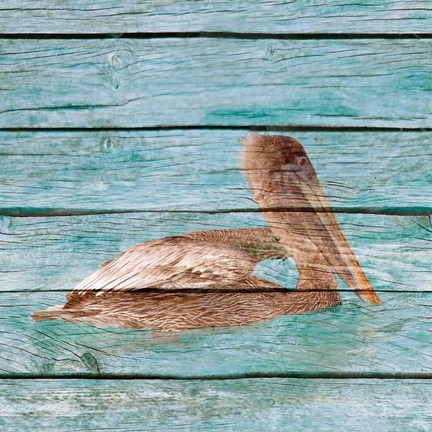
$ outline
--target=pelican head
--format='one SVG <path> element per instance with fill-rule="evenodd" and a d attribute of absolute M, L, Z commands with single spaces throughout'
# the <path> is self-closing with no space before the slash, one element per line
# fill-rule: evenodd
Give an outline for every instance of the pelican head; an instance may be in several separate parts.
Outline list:
<path fill-rule="evenodd" d="M 381 303 L 379 299 L 357 261 L 329 207 L 328 203 L 315 171 L 302 145 L 296 140 L 286 136 L 249 134 L 242 141 L 241 165 L 242 170 L 264 218 L 272 230 L 280 239 L 281 244 L 290 252 L 296 261 L 307 261 L 308 244 L 323 255 L 328 263 L 341 278 L 362 300 L 377 304 Z"/>

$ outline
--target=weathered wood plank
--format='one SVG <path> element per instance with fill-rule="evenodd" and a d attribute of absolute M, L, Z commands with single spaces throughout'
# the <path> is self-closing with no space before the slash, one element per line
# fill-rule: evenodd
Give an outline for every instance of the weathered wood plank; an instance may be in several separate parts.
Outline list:
<path fill-rule="evenodd" d="M 231 430 L 242 431 L 282 430 L 347 431 L 428 431 L 432 420 L 431 411 L 425 408 L 432 403 L 432 383 L 428 380 L 346 380 L 251 379 L 245 380 L 211 381 L 162 381 L 50 380 L 5 380 L 0 383 L 0 425 L 3 431 L 29 430 L 94 431 L 110 430 L 123 431 L 153 430 L 162 431 L 185 430 L 210 431 Z"/>
<path fill-rule="evenodd" d="M 90 3 L 85 0 L 40 0 L 36 3 L 30 0 L 21 0 L 18 5 L 14 0 L 3 0 L 0 9 L 0 32 L 13 34 L 22 33 L 59 33 L 64 34 L 87 33 L 176 32 L 226 32 L 279 33 L 283 34 L 298 33 L 312 34 L 317 33 L 424 33 L 428 31 L 432 17 L 432 6 L 430 1 L 413 0 L 393 1 L 373 1 L 352 3 L 339 1 L 327 2 L 312 2 L 304 0 L 292 2 L 282 2 L 274 0 L 259 0 L 254 2 L 217 0 L 208 0 L 197 2 L 182 0 L 171 0 L 144 2 L 116 2 L 112 0 L 97 0 Z"/>
<path fill-rule="evenodd" d="M 0 331 L 0 373 L 12 376 L 43 374 L 63 376 L 72 373 L 131 375 L 161 377 L 171 376 L 180 377 L 237 376 L 248 374 L 267 374 L 271 375 L 321 373 L 430 373 L 432 367 L 431 330 L 432 293 L 380 293 L 383 305 L 379 307 L 363 304 L 351 293 L 342 293 L 343 303 L 341 307 L 300 315 L 286 315 L 266 322 L 245 326 L 187 331 L 171 336 L 152 336 L 150 331 L 96 327 L 55 321 L 35 322 L 28 317 L 32 311 L 63 303 L 65 293 L 22 293 L 0 293 L 1 308 Z M 250 294 L 244 293 L 245 302 Z"/>
<path fill-rule="evenodd" d="M 128 431 L 157 430 L 164 431 L 182 430 L 217 431 L 223 430 L 250 431 L 312 430 L 317 431 L 429 431 L 432 420 L 430 410 L 425 409 L 432 401 L 430 380 L 334 380 L 262 379 L 258 380 L 217 381 L 96 381 L 36 380 L 26 381 L 6 380 L 1 383 L 0 405 L 1 415 L 0 423 L 3 431 L 40 431 L 44 430 L 79 431 L 100 431 L 105 430 Z"/>
<path fill-rule="evenodd" d="M 0 40 L 2 106 L 0 112 L 0 127 L 134 127 L 168 125 L 257 125 L 352 126 L 429 128 L 432 120 L 432 40 L 308 40 L 248 40 L 208 38 L 190 39 L 150 39 L 54 40 Z"/>
<path fill-rule="evenodd" d="M 259 213 L 202 214 L 198 213 L 134 213 L 130 214 L 109 214 L 88 216 L 27 218 L 2 217 L 0 221 L 0 291 L 72 289 L 78 282 L 98 268 L 99 263 L 114 257 L 123 250 L 137 243 L 197 230 L 261 226 L 263 222 Z M 338 214 L 337 218 L 360 263 L 376 290 L 397 290 L 420 291 L 430 290 L 432 285 L 430 260 L 432 247 L 432 237 L 430 219 L 426 216 L 413 217 L 347 214 Z M 263 275 L 274 277 L 280 273 L 278 281 L 287 287 L 293 287 L 296 279 L 293 264 L 289 262 L 262 266 Z"/>
<path fill-rule="evenodd" d="M 429 431 L 432 420 L 431 411 L 425 408 L 432 403 L 431 380 L 361 380 L 283 379 L 211 381 L 163 381 L 47 380 L 3 380 L 0 385 L 0 425 L 3 431 L 29 430 L 94 431 L 110 430 L 123 431 L 155 430 L 160 431 L 186 430 L 207 431 L 279 431 L 283 430 L 348 431 Z"/>
<path fill-rule="evenodd" d="M 247 132 L 240 130 L 167 130 L 153 131 L 34 132 L 0 132 L 1 183 L 0 200 L 2 208 L 20 208 L 29 215 L 41 208 L 80 210 L 214 210 L 255 208 L 251 194 L 239 170 L 239 139 Z M 299 132 L 289 133 L 302 142 L 314 165 L 332 206 L 339 209 L 363 208 L 378 211 L 395 211 L 401 207 L 406 211 L 432 211 L 432 132 Z"/>

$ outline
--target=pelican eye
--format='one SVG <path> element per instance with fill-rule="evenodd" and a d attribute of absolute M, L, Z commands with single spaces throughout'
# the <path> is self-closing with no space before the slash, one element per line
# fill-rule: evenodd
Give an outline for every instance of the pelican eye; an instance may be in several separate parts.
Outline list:
<path fill-rule="evenodd" d="M 297 172 L 302 171 L 309 170 L 311 166 L 309 161 L 307 157 L 302 155 L 291 155 L 285 159 L 285 163 L 283 167 L 284 170 L 290 172 Z"/>
<path fill-rule="evenodd" d="M 304 156 L 298 156 L 296 159 L 297 165 L 301 167 L 304 167 L 308 165 L 308 161 L 306 157 Z"/>

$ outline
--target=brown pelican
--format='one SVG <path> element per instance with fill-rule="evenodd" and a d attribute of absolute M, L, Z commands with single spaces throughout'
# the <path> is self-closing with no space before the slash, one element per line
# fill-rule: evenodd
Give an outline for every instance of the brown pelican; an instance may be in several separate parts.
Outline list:
<path fill-rule="evenodd" d="M 247 324 L 273 318 L 279 315 L 311 311 L 340 305 L 335 272 L 363 300 L 376 304 L 380 301 L 355 258 L 329 207 L 313 167 L 300 143 L 290 137 L 249 134 L 242 142 L 241 168 L 263 216 L 270 228 L 261 228 L 201 231 L 139 244 L 123 252 L 116 258 L 102 264 L 100 269 L 82 281 L 67 296 L 67 303 L 63 306 L 57 306 L 31 314 L 34 320 L 60 319 L 97 325 L 151 329 L 162 332 L 168 332 L 205 327 L 214 327 Z M 256 264 L 263 259 L 294 257 L 299 274 L 295 291 L 289 291 L 277 284 L 253 275 Z"/>

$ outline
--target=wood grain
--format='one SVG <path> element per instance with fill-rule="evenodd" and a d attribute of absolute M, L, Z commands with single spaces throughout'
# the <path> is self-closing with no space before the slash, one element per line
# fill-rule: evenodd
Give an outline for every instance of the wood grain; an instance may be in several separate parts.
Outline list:
<path fill-rule="evenodd" d="M 53 321 L 37 322 L 31 321 L 29 316 L 32 311 L 63 303 L 65 293 L 22 293 L 0 293 L 1 307 L 0 329 L 1 335 L 0 373 L 6 376 L 66 376 L 73 374 L 127 376 L 148 377 L 240 377 L 250 374 L 277 376 L 294 373 L 304 376 L 315 373 L 330 373 L 408 374 L 419 373 L 430 374 L 432 367 L 430 326 L 432 315 L 432 293 L 381 293 L 382 306 L 367 305 L 356 299 L 353 293 L 342 293 L 343 306 L 300 315 L 287 315 L 255 325 L 185 331 L 174 335 L 155 335 L 148 331 L 104 328 Z M 245 302 L 250 294 L 244 293 Z"/>
<path fill-rule="evenodd" d="M 402 430 L 428 431 L 432 420 L 430 410 L 424 408 L 431 403 L 431 384 L 429 380 L 324 380 L 271 379 L 265 380 L 195 381 L 55 380 L 5 380 L 0 383 L 0 425 L 4 431 L 28 430 L 95 431 L 109 430 L 124 431 L 156 430 L 161 431 L 219 431 L 223 430 L 250 431 L 312 430 L 317 431 L 398 431 Z"/>
<path fill-rule="evenodd" d="M 141 242 L 198 230 L 261 226 L 263 222 L 259 213 L 234 213 L 212 214 L 188 213 L 133 213 L 64 217 L 39 217 L 13 218 L 5 216 L 0 219 L 0 283 L 2 291 L 72 289 L 78 282 L 98 268 L 99 263 L 112 258 L 129 247 Z M 348 241 L 375 289 L 390 290 L 425 291 L 431 288 L 430 260 L 432 244 L 430 219 L 426 216 L 419 217 L 345 214 L 338 214 L 337 218 Z M 261 265 L 262 275 L 291 288 L 295 285 L 296 275 L 292 261 L 271 263 L 266 262 Z"/>
<path fill-rule="evenodd" d="M 85 0 L 39 0 L 36 5 L 32 0 L 21 0 L 18 5 L 14 0 L 3 0 L 0 9 L 0 28 L 2 33 L 59 33 L 63 34 L 84 33 L 96 34 L 101 33 L 166 32 L 232 32 L 288 34 L 297 33 L 307 34 L 326 33 L 414 33 L 421 34 L 427 32 L 432 15 L 430 2 L 421 0 L 350 2 L 335 1 L 331 2 L 312 2 L 304 0 L 292 2 L 282 2 L 274 0 L 257 0 L 252 2 L 217 0 L 206 0 L 198 2 L 183 0 L 173 0 L 138 2 L 116 2 L 112 0 L 94 0 L 90 3 Z"/>
<path fill-rule="evenodd" d="M 239 169 L 239 141 L 248 130 L 161 130 L 153 131 L 32 132 L 0 132 L 0 153 L 2 168 L 0 172 L 0 212 L 13 209 L 27 215 L 40 214 L 45 209 L 55 212 L 149 210 L 194 210 L 199 211 L 256 208 L 249 190 Z M 432 171 L 431 132 L 290 132 L 289 134 L 301 141 L 313 163 L 331 204 L 335 209 L 386 212 L 432 213 Z"/>
<path fill-rule="evenodd" d="M 432 39 L 410 40 L 388 39 L 364 40 L 250 40 L 207 38 L 189 39 L 156 38 L 152 39 L 53 40 L 0 39 L 0 70 L 2 98 L 0 113 L 0 128 L 20 127 L 151 127 L 163 125 L 292 125 L 331 127 L 346 126 L 367 127 L 429 128 L 431 124 Z"/>
<path fill-rule="evenodd" d="M 73 0 L 2 1 L 0 7 L 0 248 L 0 427 L 1 431 L 176 430 L 206 430 L 430 431 L 432 282 L 431 273 L 432 222 L 431 167 L 432 71 L 431 2 L 419 0 L 318 3 L 302 0 L 294 2 L 226 0 L 126 2 Z M 361 303 L 352 292 L 342 291 L 342 307 L 296 316 L 285 316 L 253 326 L 188 331 L 172 337 L 136 331 L 54 322 L 32 322 L 30 312 L 64 302 L 64 294 L 102 262 L 138 242 L 195 230 L 263 225 L 237 166 L 238 138 L 251 127 L 288 130 L 305 145 L 334 208 L 345 213 L 336 215 L 362 266 L 384 303 L 378 308 Z M 262 262 L 255 273 L 290 287 L 295 286 L 296 270 L 293 261 Z M 353 128 L 357 132 L 330 132 L 330 128 Z"/>

